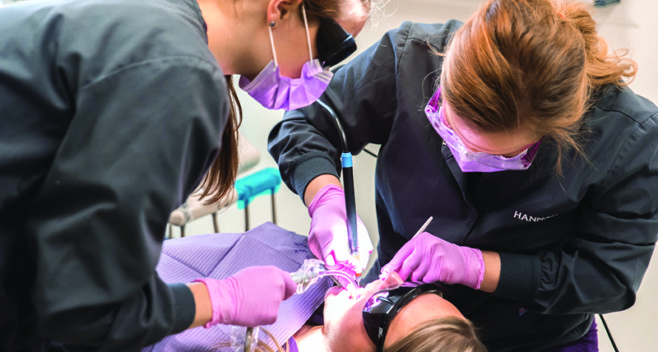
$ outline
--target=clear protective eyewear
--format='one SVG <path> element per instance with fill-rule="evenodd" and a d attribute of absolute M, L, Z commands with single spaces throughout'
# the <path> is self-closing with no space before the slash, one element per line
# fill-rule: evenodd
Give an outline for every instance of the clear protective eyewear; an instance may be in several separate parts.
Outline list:
<path fill-rule="evenodd" d="M 450 149 L 460 167 L 463 172 L 494 172 L 508 170 L 527 170 L 531 165 L 543 140 L 543 137 L 536 142 L 524 147 L 517 155 L 511 157 L 507 157 L 500 155 L 495 155 L 482 152 L 472 152 L 467 149 L 457 134 L 446 124 L 445 117 L 444 108 L 441 102 L 441 88 L 439 87 L 426 106 L 425 112 L 429 120 L 436 131 L 442 138 L 444 142 Z"/>

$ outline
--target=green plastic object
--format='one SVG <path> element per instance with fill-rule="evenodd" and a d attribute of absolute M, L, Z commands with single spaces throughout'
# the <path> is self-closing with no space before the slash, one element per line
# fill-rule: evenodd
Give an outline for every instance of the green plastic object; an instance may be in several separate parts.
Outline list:
<path fill-rule="evenodd" d="M 238 209 L 243 209 L 252 201 L 257 197 L 263 195 L 272 195 L 278 191 L 282 180 L 278 170 L 270 167 L 241 178 L 236 181 L 235 186 L 238 196 L 238 202 L 237 200 Z"/>

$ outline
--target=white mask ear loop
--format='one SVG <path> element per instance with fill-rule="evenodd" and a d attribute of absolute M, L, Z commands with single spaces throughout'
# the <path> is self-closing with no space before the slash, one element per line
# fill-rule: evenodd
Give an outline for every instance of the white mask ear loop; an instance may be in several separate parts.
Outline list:
<path fill-rule="evenodd" d="M 302 11 L 305 27 L 307 43 L 308 48 L 309 52 L 309 61 L 313 60 L 311 44 L 307 18 L 305 10 L 305 7 L 302 3 Z M 271 45 L 272 51 L 274 57 L 275 65 L 278 66 L 278 63 L 274 44 L 273 40 L 273 36 L 271 26 L 268 25 L 268 28 Z"/>
<path fill-rule="evenodd" d="M 273 41 L 272 27 L 268 25 L 269 34 L 271 45 L 273 55 L 275 64 L 278 68 L 278 64 L 277 57 Z"/>
<path fill-rule="evenodd" d="M 307 19 L 305 8 L 304 4 L 302 2 L 302 12 L 305 26 L 307 42 L 308 46 L 309 54 L 309 61 L 313 61 L 313 60 L 310 37 Z"/>

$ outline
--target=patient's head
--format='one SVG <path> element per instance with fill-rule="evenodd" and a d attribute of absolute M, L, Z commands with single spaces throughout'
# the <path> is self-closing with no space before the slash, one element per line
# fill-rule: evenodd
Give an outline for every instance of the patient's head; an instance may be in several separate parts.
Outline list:
<path fill-rule="evenodd" d="M 402 283 L 398 275 L 393 273 L 384 280 L 377 280 L 362 289 L 357 294 L 351 295 L 348 291 L 333 287 L 326 295 L 325 302 L 323 333 L 330 351 L 377 351 L 377 344 L 387 352 L 418 351 L 485 351 L 484 347 L 478 339 L 471 323 L 465 319 L 456 307 L 442 297 L 436 286 L 426 285 L 414 288 L 405 287 L 399 288 Z"/>

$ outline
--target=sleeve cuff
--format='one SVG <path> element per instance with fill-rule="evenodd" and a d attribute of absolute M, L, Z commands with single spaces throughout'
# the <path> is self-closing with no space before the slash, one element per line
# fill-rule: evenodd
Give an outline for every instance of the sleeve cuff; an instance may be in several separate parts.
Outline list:
<path fill-rule="evenodd" d="M 304 202 L 304 196 L 305 190 L 310 181 L 319 176 L 325 174 L 333 175 L 338 178 L 340 178 L 338 174 L 336 165 L 330 160 L 323 156 L 312 153 L 316 155 L 310 155 L 298 164 L 295 169 L 293 178 L 294 182 L 293 186 L 298 195 Z"/>
<path fill-rule="evenodd" d="M 186 330 L 193 323 L 196 312 L 196 307 L 193 294 L 188 286 L 182 283 L 176 283 L 168 285 L 171 290 L 174 301 L 175 318 L 171 333 L 169 334 L 175 334 Z"/>
<path fill-rule="evenodd" d="M 494 295 L 523 302 L 531 301 L 534 294 L 539 286 L 541 270 L 541 264 L 540 260 L 537 256 L 520 254 L 505 252 L 500 252 L 501 270 L 499 282 Z"/>

